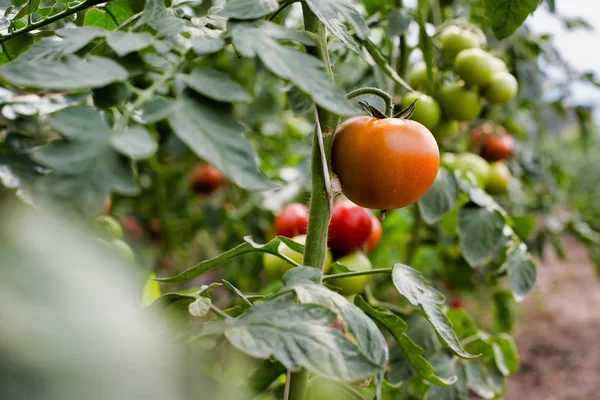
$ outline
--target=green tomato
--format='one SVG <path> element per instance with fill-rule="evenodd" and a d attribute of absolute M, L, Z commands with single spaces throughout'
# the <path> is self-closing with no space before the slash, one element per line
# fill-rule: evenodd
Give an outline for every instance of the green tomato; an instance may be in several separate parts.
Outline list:
<path fill-rule="evenodd" d="M 452 169 L 455 169 L 456 159 L 457 161 L 457 156 L 455 153 L 445 152 L 443 153 L 442 153 L 440 161 L 441 165 Z"/>
<path fill-rule="evenodd" d="M 438 93 L 438 100 L 444 115 L 447 119 L 451 120 L 466 121 L 475 119 L 480 113 L 482 109 L 482 103 L 478 91 L 473 88 L 469 89 L 465 88 L 463 84 L 459 83 L 452 83 L 443 86 Z"/>
<path fill-rule="evenodd" d="M 408 71 L 406 77 L 406 82 L 414 89 L 419 89 L 425 85 L 429 78 L 427 72 L 427 68 L 426 63 L 421 61 L 413 65 Z M 437 69 L 434 67 L 432 71 L 433 76 L 431 77 L 433 78 L 437 72 Z"/>
<path fill-rule="evenodd" d="M 109 242 L 111 247 L 117 254 L 121 258 L 128 263 L 134 263 L 135 259 L 135 256 L 133 251 L 129 245 L 123 241 L 118 239 L 114 239 Z"/>
<path fill-rule="evenodd" d="M 444 57 L 449 63 L 452 63 L 457 55 L 463 50 L 473 48 L 480 48 L 485 43 L 481 43 L 479 36 L 471 31 L 462 29 L 457 26 L 449 26 L 442 31 L 439 36 L 439 40 L 441 45 L 441 50 Z"/>
<path fill-rule="evenodd" d="M 485 187 L 490 177 L 491 169 L 487 161 L 478 155 L 473 153 L 462 153 L 457 155 L 454 164 L 454 168 L 467 173 L 469 172 L 473 174 L 479 186 L 483 188 Z"/>
<path fill-rule="evenodd" d="M 471 85 L 484 86 L 488 84 L 492 81 L 494 73 L 494 64 L 493 57 L 485 51 L 477 48 L 462 50 L 456 57 L 453 66 L 454 66 L 454 70 L 465 82 L 467 84 Z"/>
<path fill-rule="evenodd" d="M 511 174 L 509 169 L 504 162 L 496 162 L 491 164 L 491 169 L 489 178 L 486 184 L 485 189 L 489 194 L 502 194 L 507 192 L 509 182 L 511 178 Z"/>
<path fill-rule="evenodd" d="M 507 72 L 498 72 L 493 75 L 493 79 L 485 89 L 484 94 L 488 101 L 493 104 L 506 103 L 515 97 L 518 91 L 518 83 L 515 77 L 511 74 Z"/>
<path fill-rule="evenodd" d="M 457 132 L 459 128 L 459 122 L 455 120 L 442 120 L 432 132 L 437 141 L 443 141 L 449 138 L 454 136 Z"/>
<path fill-rule="evenodd" d="M 491 56 L 492 65 L 494 72 L 505 72 L 507 71 L 507 67 L 505 62 L 501 59 L 497 57 Z"/>
<path fill-rule="evenodd" d="M 111 216 L 100 216 L 94 219 L 94 225 L 97 229 L 99 233 L 106 237 L 110 238 L 123 239 L 123 230 L 120 224 L 116 219 Z"/>
<path fill-rule="evenodd" d="M 280 279 L 287 271 L 293 267 L 293 265 L 282 259 L 272 254 L 264 253 L 263 258 L 263 266 L 268 276 L 273 279 Z M 293 250 L 283 243 L 279 244 L 278 249 L 279 253 L 286 256 L 302 266 L 303 262 L 303 255 Z M 329 272 L 332 262 L 332 255 L 331 250 L 327 249 L 325 265 L 325 273 Z M 299 235 L 292 238 L 292 240 L 300 244 L 304 245 L 306 240 L 306 235 Z"/>
<path fill-rule="evenodd" d="M 370 280 L 371 275 L 363 275 L 354 277 L 333 279 L 330 282 L 331 285 L 339 289 L 341 294 L 345 296 L 349 296 L 355 294 L 362 293 Z M 338 262 L 352 271 L 367 271 L 372 269 L 372 266 L 368 258 L 361 252 L 355 252 L 339 259 Z"/>
<path fill-rule="evenodd" d="M 439 123 L 441 112 L 438 103 L 430 96 L 416 92 L 411 92 L 404 96 L 402 103 L 402 107 L 405 108 L 409 106 L 413 101 L 418 100 L 416 104 L 414 112 L 411 119 L 420 123 L 430 130 L 434 129 Z"/>

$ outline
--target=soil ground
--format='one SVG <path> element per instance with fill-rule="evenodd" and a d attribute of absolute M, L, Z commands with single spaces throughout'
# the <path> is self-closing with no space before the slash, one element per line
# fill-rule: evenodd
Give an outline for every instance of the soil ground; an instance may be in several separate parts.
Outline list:
<path fill-rule="evenodd" d="M 543 261 L 538 261 L 538 278 L 537 287 L 520 306 L 521 310 L 517 327 L 516 340 L 521 356 L 520 370 L 511 378 L 505 400 L 600 400 L 600 281 L 588 256 L 586 249 L 572 238 L 568 237 L 564 239 L 567 252 L 567 260 L 560 260 L 549 247 Z"/>

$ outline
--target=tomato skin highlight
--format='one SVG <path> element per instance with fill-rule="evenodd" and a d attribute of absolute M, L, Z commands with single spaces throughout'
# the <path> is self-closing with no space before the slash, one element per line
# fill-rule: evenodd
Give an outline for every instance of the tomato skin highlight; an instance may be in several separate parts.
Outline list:
<path fill-rule="evenodd" d="M 306 233 L 308 224 L 309 211 L 307 206 L 299 203 L 291 203 L 282 208 L 282 209 L 277 215 L 275 219 L 275 231 L 276 235 L 281 236 L 289 237 L 289 238 Z"/>
<path fill-rule="evenodd" d="M 367 240 L 365 244 L 365 251 L 370 252 L 377 246 L 381 238 L 382 234 L 382 226 L 380 221 L 375 215 L 371 214 L 371 233 Z"/>
<path fill-rule="evenodd" d="M 428 191 L 435 179 L 439 166 L 439 150 L 435 139 L 429 130 L 416 121 L 392 118 L 380 119 L 364 116 L 351 118 L 340 125 L 335 135 L 332 151 L 332 170 L 339 178 L 343 192 L 347 198 L 356 204 L 366 208 L 387 210 L 405 207 L 417 201 Z"/>
<path fill-rule="evenodd" d="M 340 201 L 333 206 L 331 219 L 328 231 L 328 245 L 335 253 L 344 254 L 360 249 L 366 242 L 371 234 L 372 229 L 371 214 L 369 210 L 347 201 Z"/>
<path fill-rule="evenodd" d="M 221 187 L 224 183 L 224 176 L 215 168 L 209 164 L 203 164 L 193 169 L 190 185 L 193 191 L 198 194 L 209 194 Z"/>

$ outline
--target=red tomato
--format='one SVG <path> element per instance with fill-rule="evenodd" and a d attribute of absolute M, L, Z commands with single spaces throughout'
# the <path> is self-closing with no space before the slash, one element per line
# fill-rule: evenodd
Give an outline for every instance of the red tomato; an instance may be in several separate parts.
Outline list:
<path fill-rule="evenodd" d="M 339 253 L 348 253 L 360 249 L 366 242 L 371 234 L 372 228 L 371 215 L 370 211 L 349 201 L 342 201 L 337 203 L 333 206 L 331 222 L 329 228 L 328 244 L 332 251 Z"/>
<path fill-rule="evenodd" d="M 224 183 L 224 179 L 221 173 L 211 165 L 207 164 L 202 164 L 193 170 L 191 180 L 191 187 L 194 192 L 198 194 L 209 194 L 221 187 Z"/>
<path fill-rule="evenodd" d="M 275 221 L 275 231 L 276 235 L 283 236 L 291 238 L 306 233 L 308 224 L 309 211 L 307 206 L 299 203 L 293 203 L 285 206 L 277 215 Z"/>
<path fill-rule="evenodd" d="M 371 222 L 372 226 L 371 233 L 365 245 L 366 252 L 370 252 L 376 247 L 380 240 L 382 235 L 382 226 L 380 221 L 375 215 L 371 214 Z"/>
<path fill-rule="evenodd" d="M 462 299 L 458 297 L 456 297 L 452 299 L 449 305 L 451 309 L 464 309 L 464 303 Z"/>
<path fill-rule="evenodd" d="M 482 154 L 485 159 L 489 161 L 496 161 L 508 159 L 512 154 L 514 146 L 514 139 L 510 134 L 505 134 L 500 136 L 488 136 L 485 140 L 482 150 Z"/>
<path fill-rule="evenodd" d="M 434 137 L 428 129 L 416 121 L 392 118 L 380 119 L 372 117 L 362 116 L 352 118 L 342 123 L 336 131 L 332 151 L 332 169 L 339 179 L 343 193 L 350 200 L 356 204 L 366 208 L 387 210 L 405 207 L 417 201 L 428 191 L 435 179 L 439 165 L 439 150 Z"/>

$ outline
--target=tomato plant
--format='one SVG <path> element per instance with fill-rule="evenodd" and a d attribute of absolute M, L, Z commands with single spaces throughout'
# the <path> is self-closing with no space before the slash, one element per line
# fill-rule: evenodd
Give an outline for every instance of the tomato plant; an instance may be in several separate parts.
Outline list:
<path fill-rule="evenodd" d="M 207 398 L 306 400 L 327 397 L 359 399 L 468 399 L 468 388 L 482 398 L 503 398 L 508 381 L 518 366 L 518 353 L 510 334 L 514 321 L 507 311 L 533 290 L 537 273 L 532 251 L 542 254 L 546 242 L 560 249 L 560 234 L 574 231 L 597 257 L 599 207 L 586 209 L 594 179 L 584 183 L 585 165 L 565 171 L 555 149 L 541 142 L 560 115 L 576 116 L 583 137 L 589 138 L 591 114 L 584 106 L 572 107 L 563 96 L 549 104 L 544 66 L 559 59 L 547 39 L 520 27 L 539 2 L 471 1 L 412 2 L 361 0 L 232 0 L 191 2 L 78 0 L 66 2 L 13 0 L 3 12 L 0 60 L 0 211 L 16 232 L 0 227 L 0 251 L 42 281 L 46 266 L 79 264 L 80 269 L 64 270 L 63 279 L 89 269 L 91 278 L 75 277 L 82 282 L 102 277 L 92 266 L 106 264 L 106 280 L 115 287 L 99 310 L 91 306 L 76 314 L 100 315 L 112 305 L 135 300 L 135 307 L 121 307 L 141 333 L 152 333 L 138 344 L 153 343 L 141 353 L 156 358 L 138 365 L 156 366 L 162 373 L 143 382 L 149 397 L 180 399 L 179 392 Z M 172 371 L 184 389 L 151 390 Z M 48 214 L 76 227 L 73 235 L 44 220 Z M 47 346 L 54 360 L 79 358 L 59 356 L 63 346 Z M 161 323 L 150 329 L 141 322 L 148 313 Z M 78 289 L 71 287 L 29 292 L 44 295 Z M 578 81 L 596 82 L 593 74 L 583 74 Z M 173 353 L 171 358 L 158 356 L 162 350 Z M 19 316 L 15 321 L 44 319 Z"/>

